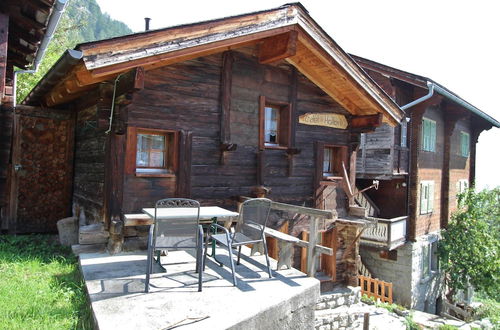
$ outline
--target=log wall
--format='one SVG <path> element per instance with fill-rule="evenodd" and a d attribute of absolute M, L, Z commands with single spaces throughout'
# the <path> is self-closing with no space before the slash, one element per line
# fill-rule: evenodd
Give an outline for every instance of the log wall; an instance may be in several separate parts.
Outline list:
<path fill-rule="evenodd" d="M 74 183 L 73 198 L 73 204 L 74 212 L 83 220 L 84 224 L 91 224 L 103 221 L 103 205 L 104 197 L 103 193 L 104 185 L 104 172 L 105 150 L 106 136 L 103 130 L 97 128 L 98 116 L 99 100 L 97 96 L 92 95 L 88 101 L 84 103 L 79 103 L 80 107 L 77 111 L 77 121 L 75 133 Z"/>
<path fill-rule="evenodd" d="M 297 115 L 309 112 L 330 112 L 348 114 L 338 104 L 302 75 L 293 75 L 291 67 L 283 63 L 276 65 L 261 65 L 251 55 L 235 52 L 232 67 L 230 142 L 238 145 L 237 149 L 226 153 L 224 165 L 220 163 L 220 127 L 222 54 L 212 55 L 146 72 L 144 89 L 136 93 L 132 103 L 128 107 L 128 128 L 133 127 L 185 131 L 192 132 L 190 196 L 206 204 L 235 208 L 233 196 L 253 196 L 253 189 L 257 184 L 257 155 L 259 151 L 259 133 L 258 126 L 259 96 L 263 95 L 275 101 L 292 102 L 294 97 L 291 91 L 293 77 L 297 77 L 296 92 Z M 265 150 L 262 184 L 271 189 L 268 198 L 281 202 L 312 205 L 315 160 L 314 153 L 314 141 L 322 140 L 326 143 L 347 145 L 350 131 L 322 127 L 297 124 L 294 146 L 302 151 L 294 157 L 293 176 L 288 176 L 289 161 L 285 150 Z M 137 212 L 144 207 L 153 205 L 157 199 L 176 196 L 179 176 L 173 178 L 155 177 L 138 177 L 134 173 L 125 175 L 124 184 L 123 213 Z M 183 169 L 183 164 L 179 164 L 179 169 Z"/>

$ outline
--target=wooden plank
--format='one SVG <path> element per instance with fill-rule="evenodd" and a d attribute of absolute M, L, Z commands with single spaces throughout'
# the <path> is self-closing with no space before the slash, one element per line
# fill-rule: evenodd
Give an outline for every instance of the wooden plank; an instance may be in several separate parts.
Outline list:
<path fill-rule="evenodd" d="M 8 34 L 9 18 L 6 14 L 0 13 L 0 103 L 1 105 L 4 94 L 6 77 L 7 56 L 8 48 Z"/>
<path fill-rule="evenodd" d="M 181 131 L 180 137 L 179 148 L 178 180 L 177 185 L 177 197 L 191 198 L 191 178 L 192 156 L 192 142 L 193 136 L 191 131 Z"/>
<path fill-rule="evenodd" d="M 309 245 L 307 251 L 307 272 L 308 276 L 314 277 L 316 272 L 316 253 L 314 249 L 318 242 L 318 219 L 315 217 L 310 217 L 309 240 Z"/>
<path fill-rule="evenodd" d="M 231 141 L 230 123 L 231 117 L 230 113 L 231 107 L 231 101 L 232 79 L 232 70 L 234 59 L 233 55 L 231 51 L 223 52 L 222 61 L 221 91 L 221 101 L 220 134 L 220 142 L 225 145 Z"/>
<path fill-rule="evenodd" d="M 295 55 L 298 33 L 297 31 L 291 31 L 286 33 L 264 39 L 259 48 L 259 63 L 264 64 L 271 63 Z"/>
<path fill-rule="evenodd" d="M 350 120 L 350 128 L 353 129 L 359 130 L 366 129 L 372 130 L 375 128 L 380 126 L 382 122 L 383 116 L 383 115 L 379 113 L 379 114 L 370 115 L 358 116 L 352 116 Z"/>
<path fill-rule="evenodd" d="M 307 246 L 302 246 L 301 251 L 300 268 L 301 272 L 306 273 L 307 273 Z M 301 237 L 303 241 L 308 241 L 309 234 L 305 231 L 304 230 L 301 234 Z"/>

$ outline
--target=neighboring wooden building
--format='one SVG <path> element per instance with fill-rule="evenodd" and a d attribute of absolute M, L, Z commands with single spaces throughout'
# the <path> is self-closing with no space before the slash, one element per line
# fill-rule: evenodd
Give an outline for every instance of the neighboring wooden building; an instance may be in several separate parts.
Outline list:
<path fill-rule="evenodd" d="M 240 196 L 265 196 L 279 202 L 333 209 L 340 218 L 349 215 L 349 199 L 344 191 L 345 182 L 344 165 L 353 186 L 355 178 L 356 151 L 361 133 L 371 131 L 383 122 L 393 126 L 398 125 L 403 115 L 396 103 L 315 23 L 300 4 L 291 4 L 272 10 L 152 31 L 80 45 L 64 54 L 24 101 L 18 128 L 19 142 L 13 146 L 15 158 L 25 161 L 18 151 L 24 144 L 35 150 L 59 151 L 58 161 L 42 163 L 49 178 L 31 187 L 31 194 L 43 196 L 47 185 L 63 183 L 59 190 L 63 196 L 70 196 L 65 207 L 79 217 L 82 225 L 100 224 L 111 236 L 109 247 L 114 251 L 120 250 L 124 237 L 145 235 L 139 228 L 123 228 L 123 214 L 140 212 L 142 208 L 153 206 L 156 200 L 168 197 L 191 197 L 206 205 L 217 205 L 235 209 Z M 360 222 L 338 221 L 338 234 L 325 234 L 330 246 L 337 243 L 353 253 L 339 253 L 342 262 L 355 265 L 357 250 L 356 240 Z M 18 210 L 10 215 L 12 227 L 34 232 L 53 231 L 57 218 L 49 218 L 35 212 L 20 219 Z M 51 124 L 38 132 L 40 138 L 29 140 L 33 114 L 44 113 Z M 36 228 L 24 224 L 30 219 L 43 219 Z M 65 181 L 57 176 L 72 172 L 73 181 Z M 289 228 L 289 233 L 299 234 L 298 228 Z M 22 184 L 22 178 L 16 177 L 17 183 Z M 22 174 L 29 177 L 28 168 Z"/>
<path fill-rule="evenodd" d="M 378 190 L 366 191 L 367 198 L 377 211 L 380 218 L 395 218 L 401 220 L 393 221 L 381 219 L 377 227 L 366 231 L 362 237 L 361 244 L 363 260 L 375 277 L 394 283 L 394 298 L 399 302 L 417 309 L 436 312 L 436 301 L 439 297 L 439 275 L 436 251 L 440 228 L 445 228 L 457 205 L 456 195 L 475 182 L 476 146 L 480 133 L 493 127 L 500 127 L 500 123 L 444 87 L 428 78 L 409 73 L 362 58 L 353 55 L 354 60 L 405 110 L 408 121 L 403 121 L 401 125 L 393 127 L 382 125 L 373 132 L 362 136 L 357 159 L 357 184 L 360 189 L 371 184 L 373 178 L 380 181 Z M 395 239 L 399 239 L 395 245 L 390 243 Z M 406 224 L 400 219 L 407 219 Z"/>
<path fill-rule="evenodd" d="M 12 225 L 9 220 L 12 209 L 17 204 L 12 201 L 18 198 L 12 195 L 18 191 L 12 191 L 10 180 L 15 169 L 12 162 L 12 147 L 15 116 L 13 107 L 15 94 L 13 88 L 15 78 L 14 69 L 16 67 L 21 70 L 32 69 L 35 61 L 41 58 L 50 38 L 47 34 L 47 28 L 55 12 L 60 10 L 54 7 L 64 6 L 65 1 L 47 0 L 34 1 L 22 0 L 1 0 L 0 5 L 0 230 L 12 230 Z M 21 210 L 28 204 L 35 206 L 36 202 L 24 194 L 20 196 L 22 200 L 19 206 Z M 52 199 L 51 203 L 57 204 L 57 199 Z M 60 215 L 67 213 L 66 209 Z M 29 157 L 34 157 L 33 153 Z"/>

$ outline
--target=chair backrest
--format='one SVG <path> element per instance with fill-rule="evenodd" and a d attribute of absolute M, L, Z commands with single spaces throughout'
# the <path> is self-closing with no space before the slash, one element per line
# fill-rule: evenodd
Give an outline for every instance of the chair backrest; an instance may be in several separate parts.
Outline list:
<path fill-rule="evenodd" d="M 246 201 L 241 205 L 238 224 L 237 224 L 235 232 L 239 232 L 252 239 L 257 240 L 263 238 L 263 233 L 269 217 L 272 201 L 265 198 L 254 198 Z"/>
<path fill-rule="evenodd" d="M 180 248 L 195 247 L 193 240 L 196 242 L 198 230 L 200 207 L 199 201 L 181 198 L 168 198 L 157 201 L 155 205 L 155 216 L 154 221 L 155 225 L 153 235 L 154 242 L 153 243 L 156 248 Z M 170 212 L 165 212 L 164 209 L 177 209 Z"/>

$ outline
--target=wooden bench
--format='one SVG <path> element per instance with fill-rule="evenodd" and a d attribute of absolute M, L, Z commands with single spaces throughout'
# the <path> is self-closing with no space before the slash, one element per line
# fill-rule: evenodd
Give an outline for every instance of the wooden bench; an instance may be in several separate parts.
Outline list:
<path fill-rule="evenodd" d="M 310 243 L 302 240 L 298 238 L 273 229 L 266 227 L 263 233 L 268 237 L 272 237 L 278 240 L 278 260 L 277 270 L 279 270 L 285 265 L 287 270 L 291 268 L 293 253 L 293 246 L 297 245 L 304 248 L 308 248 Z M 333 255 L 333 249 L 319 245 L 316 245 L 314 249 L 315 249 L 315 253 L 320 253 L 324 254 Z M 264 252 L 262 244 L 253 244 L 251 254 L 257 253 L 258 252 L 262 254 Z"/>
<path fill-rule="evenodd" d="M 153 219 L 148 215 L 144 213 L 140 213 L 138 214 L 124 214 L 123 216 L 124 222 L 124 226 L 138 226 L 149 225 L 153 224 Z M 238 220 L 235 218 L 233 219 L 229 218 L 225 218 L 220 221 L 224 221 L 224 227 L 229 228 L 233 222 L 235 222 Z M 199 224 L 212 224 L 212 219 L 200 219 Z"/>

